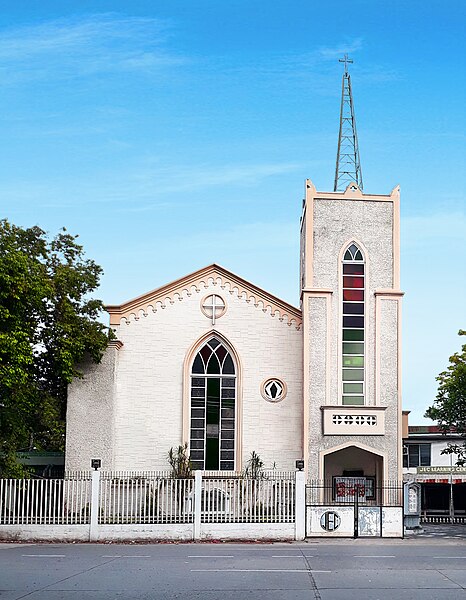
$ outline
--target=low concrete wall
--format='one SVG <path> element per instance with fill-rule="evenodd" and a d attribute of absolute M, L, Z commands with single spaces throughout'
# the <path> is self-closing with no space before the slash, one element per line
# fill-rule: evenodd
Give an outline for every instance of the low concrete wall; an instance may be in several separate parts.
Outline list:
<path fill-rule="evenodd" d="M 325 505 L 323 506 L 308 506 L 306 513 L 306 532 L 308 537 L 353 537 L 354 533 L 354 506 L 339 506 Z M 321 526 L 321 519 L 326 512 L 336 513 L 340 520 L 338 527 L 332 531 L 328 531 Z"/>
<path fill-rule="evenodd" d="M 383 510 L 383 537 L 403 537 L 403 507 L 384 507 Z"/>
<path fill-rule="evenodd" d="M 148 540 L 159 541 L 190 541 L 194 540 L 193 529 L 193 524 L 155 524 L 151 525 L 143 524 L 131 525 L 99 525 L 92 530 L 94 535 L 90 536 L 90 525 L 0 525 L 0 541 L 62 541 L 66 542 L 75 541 L 84 542 L 127 541 Z M 214 539 L 229 540 L 290 540 L 295 539 L 295 524 L 265 523 L 225 523 L 221 524 L 201 524 L 199 539 L 204 540 Z"/>
<path fill-rule="evenodd" d="M 253 523 L 245 524 L 235 523 L 213 524 L 206 524 L 201 524 L 200 539 L 206 540 L 211 539 L 234 540 L 240 539 L 251 540 L 261 539 L 286 540 L 291 540 L 295 539 L 295 523 Z"/>
<path fill-rule="evenodd" d="M 306 517 L 306 531 L 308 537 L 354 537 L 354 506 L 325 505 L 327 506 L 307 506 Z M 403 537 L 403 507 L 384 507 L 358 506 L 358 536 L 363 537 L 380 537 L 381 531 L 380 517 L 382 517 L 382 537 L 391 537 L 399 538 Z M 335 513 L 339 519 L 338 527 L 332 531 L 328 531 L 322 527 L 321 521 L 326 512 Z"/>
<path fill-rule="evenodd" d="M 0 540 L 5 541 L 67 541 L 89 541 L 89 525 L 0 525 Z"/>
<path fill-rule="evenodd" d="M 193 524 L 175 524 L 171 525 L 165 524 L 155 524 L 151 525 L 143 524 L 134 524 L 132 525 L 99 525 L 96 532 L 95 541 L 130 541 L 134 540 L 189 541 L 193 540 Z"/>

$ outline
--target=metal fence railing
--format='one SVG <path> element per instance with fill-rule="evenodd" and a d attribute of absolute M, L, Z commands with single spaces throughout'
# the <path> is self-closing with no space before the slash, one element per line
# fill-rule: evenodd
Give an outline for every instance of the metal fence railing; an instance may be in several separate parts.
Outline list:
<path fill-rule="evenodd" d="M 60 524 L 65 525 L 88 524 L 90 517 L 90 477 L 77 477 L 64 480 L 60 479 L 0 479 L 0 524 L 9 525 L 43 525 Z"/>
<path fill-rule="evenodd" d="M 98 523 L 104 524 L 185 523 L 191 523 L 193 519 L 193 513 L 187 500 L 193 492 L 194 479 L 183 479 L 152 477 L 110 477 L 104 476 L 100 481 L 100 497 Z"/>
<path fill-rule="evenodd" d="M 65 473 L 65 479 L 28 479 L 20 480 L 8 479 L 0 480 L 0 525 L 78 525 L 91 523 L 91 513 L 97 525 L 164 524 L 194 523 L 196 510 L 201 523 L 294 523 L 296 498 L 295 474 L 272 471 L 262 473 L 257 477 L 250 477 L 237 473 L 203 473 L 194 477 L 179 479 L 166 472 L 135 471 L 97 472 L 82 471 Z"/>
<path fill-rule="evenodd" d="M 311 480 L 306 486 L 306 506 L 333 505 L 354 505 L 357 501 L 358 505 L 395 507 L 403 506 L 403 483 L 400 481 L 376 481 L 375 478 L 344 478 L 335 477 L 329 480 Z"/>
<path fill-rule="evenodd" d="M 295 521 L 295 484 L 294 479 L 244 478 L 220 479 L 209 478 L 203 480 L 201 503 L 201 521 L 207 523 L 229 522 L 242 523 L 291 523 Z"/>
<path fill-rule="evenodd" d="M 454 516 L 426 515 L 421 514 L 420 523 L 425 524 L 466 524 L 466 516 Z"/>

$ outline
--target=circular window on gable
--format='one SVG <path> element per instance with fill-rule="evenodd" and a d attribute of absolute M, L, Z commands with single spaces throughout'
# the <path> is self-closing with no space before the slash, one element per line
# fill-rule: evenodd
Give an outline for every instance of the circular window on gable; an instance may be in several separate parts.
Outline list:
<path fill-rule="evenodd" d="M 216 294 L 210 294 L 203 298 L 201 302 L 201 310 L 205 316 L 212 320 L 212 324 L 215 324 L 216 319 L 218 319 L 223 316 L 226 311 L 226 304 L 223 298 Z"/>
<path fill-rule="evenodd" d="M 277 378 L 271 378 L 264 381 L 261 386 L 261 394 L 266 401 L 274 402 L 278 402 L 284 399 L 286 395 L 287 391 L 287 387 L 285 383 L 281 380 Z"/>

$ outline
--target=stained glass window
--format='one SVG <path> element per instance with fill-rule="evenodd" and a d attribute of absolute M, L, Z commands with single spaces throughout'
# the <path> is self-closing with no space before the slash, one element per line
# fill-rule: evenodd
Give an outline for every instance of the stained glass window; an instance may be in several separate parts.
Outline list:
<path fill-rule="evenodd" d="M 234 470 L 235 458 L 236 396 L 236 374 L 235 367 L 231 354 L 222 342 L 217 337 L 212 337 L 200 350 L 193 361 L 191 381 L 190 457 L 194 469 L 209 470 Z"/>
<path fill-rule="evenodd" d="M 365 331 L 364 327 L 365 307 L 364 295 L 365 285 L 365 267 L 363 255 L 357 245 L 352 243 L 345 252 L 343 260 L 342 295 L 343 322 L 342 341 L 342 405 L 364 405 L 364 377 Z"/>

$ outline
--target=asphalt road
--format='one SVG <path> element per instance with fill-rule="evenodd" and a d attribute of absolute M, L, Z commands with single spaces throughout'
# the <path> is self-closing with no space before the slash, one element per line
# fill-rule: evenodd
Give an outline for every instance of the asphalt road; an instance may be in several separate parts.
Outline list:
<path fill-rule="evenodd" d="M 379 599 L 466 600 L 466 540 L 416 539 L 390 541 L 370 540 L 310 540 L 306 543 L 246 544 L 143 544 L 139 545 L 99 544 L 0 544 L 0 600 L 94 600 L 133 599 L 230 600 L 234 599 L 301 600 L 319 599 L 326 600 L 372 600 Z"/>

